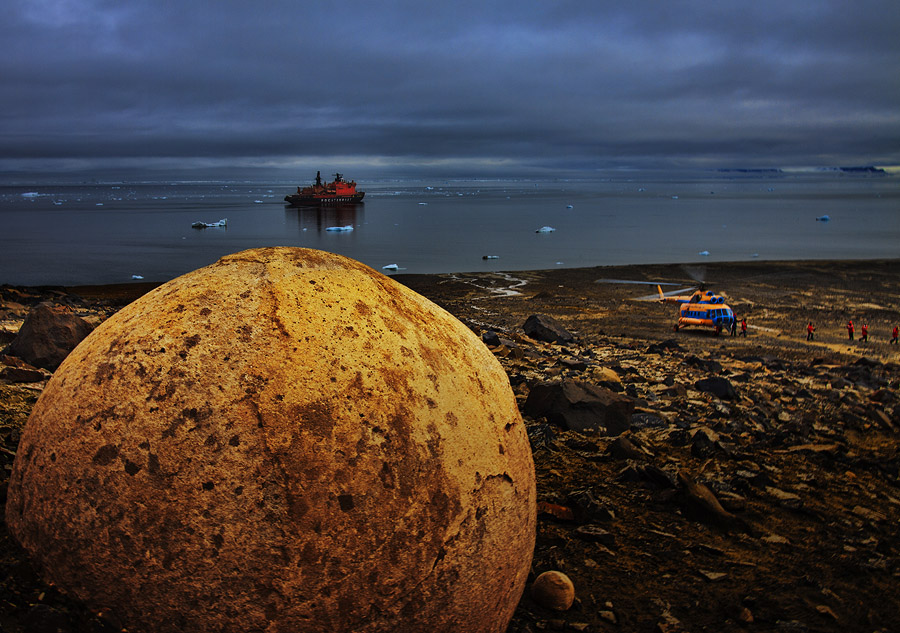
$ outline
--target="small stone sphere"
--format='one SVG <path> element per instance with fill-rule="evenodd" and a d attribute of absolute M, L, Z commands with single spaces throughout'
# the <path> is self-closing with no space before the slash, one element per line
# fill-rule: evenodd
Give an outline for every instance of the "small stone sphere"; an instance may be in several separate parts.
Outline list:
<path fill-rule="evenodd" d="M 95 610 L 109 613 L 131 631 L 162 633 L 192 631 L 325 632 L 504 631 L 524 589 L 535 541 L 536 508 L 534 468 L 525 429 L 505 372 L 484 344 L 454 317 L 413 291 L 351 259 L 309 249 L 269 248 L 240 252 L 162 285 L 110 317 L 65 359 L 40 397 L 25 428 L 9 484 L 6 518 L 10 532 L 30 553 L 47 580 Z"/>
<path fill-rule="evenodd" d="M 558 571 L 546 571 L 537 577 L 531 588 L 531 596 L 537 603 L 544 607 L 560 611 L 566 611 L 572 606 L 575 596 L 574 585 L 567 575 Z"/>

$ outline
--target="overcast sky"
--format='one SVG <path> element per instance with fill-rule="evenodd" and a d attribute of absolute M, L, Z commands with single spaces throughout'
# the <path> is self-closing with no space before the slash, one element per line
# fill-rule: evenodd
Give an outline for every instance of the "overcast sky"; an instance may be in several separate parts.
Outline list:
<path fill-rule="evenodd" d="M 445 169 L 547 170 L 664 167 L 734 167 L 900 165 L 900 2 L 894 0 L 617 1 L 481 0 L 300 2 L 296 0 L 4 0 L 0 23 L 0 173 L 25 169 L 200 168 L 321 168 L 326 171 L 353 166 L 375 175 L 421 166 Z"/>

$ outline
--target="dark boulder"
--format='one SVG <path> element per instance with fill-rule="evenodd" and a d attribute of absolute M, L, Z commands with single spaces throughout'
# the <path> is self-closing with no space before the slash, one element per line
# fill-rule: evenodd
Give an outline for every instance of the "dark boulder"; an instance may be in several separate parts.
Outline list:
<path fill-rule="evenodd" d="M 736 391 L 730 381 L 722 377 L 714 376 L 697 381 L 694 386 L 700 391 L 712 394 L 718 398 L 725 400 L 734 400 L 737 396 Z"/>
<path fill-rule="evenodd" d="M 618 435 L 630 428 L 632 415 L 634 411 L 634 402 L 629 398 L 604 388 L 578 381 L 567 380 L 556 382 L 539 382 L 532 387 L 523 408 L 525 414 L 535 418 L 545 418 L 550 422 L 578 432 L 591 431 L 600 432 L 609 435 Z"/>
<path fill-rule="evenodd" d="M 646 352 L 649 353 L 661 355 L 668 351 L 677 351 L 681 350 L 680 345 L 673 339 L 668 339 L 658 343 L 653 343 L 647 348 Z"/>
<path fill-rule="evenodd" d="M 652 414 L 640 412 L 632 415 L 631 420 L 631 430 L 640 430 L 650 428 L 664 428 L 668 426 L 667 422 L 661 418 Z"/>
<path fill-rule="evenodd" d="M 546 342 L 557 343 L 569 343 L 574 341 L 574 335 L 570 332 L 557 320 L 549 316 L 545 315 L 536 314 L 528 317 L 523 326 L 525 334 L 535 339 Z"/>
<path fill-rule="evenodd" d="M 641 460 L 646 459 L 647 455 L 636 445 L 624 436 L 620 436 L 607 447 L 607 452 L 615 458 L 625 460 Z"/>
<path fill-rule="evenodd" d="M 697 367 L 713 374 L 721 373 L 723 369 L 722 365 L 718 361 L 711 359 L 702 359 L 694 355 L 691 355 L 685 358 L 684 363 L 691 366 Z"/>
<path fill-rule="evenodd" d="M 28 368 L 4 366 L 0 368 L 0 379 L 12 383 L 23 383 L 38 382 L 44 380 L 45 376 L 41 371 L 33 368 Z"/>
<path fill-rule="evenodd" d="M 40 304 L 30 311 L 19 332 L 9 348 L 9 354 L 17 357 L 34 366 L 53 371 L 58 368 L 67 355 L 93 330 L 89 323 L 77 316 L 60 308 L 55 308 L 48 304 Z"/>
<path fill-rule="evenodd" d="M 482 340 L 487 346 L 494 347 L 501 345 L 501 340 L 498 334 L 494 330 L 490 330 L 482 333 Z"/>

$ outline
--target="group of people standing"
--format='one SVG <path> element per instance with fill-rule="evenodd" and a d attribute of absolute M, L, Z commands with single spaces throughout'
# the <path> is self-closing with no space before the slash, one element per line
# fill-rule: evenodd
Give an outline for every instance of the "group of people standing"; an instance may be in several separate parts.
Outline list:
<path fill-rule="evenodd" d="M 740 335 L 746 338 L 747 332 L 747 325 L 746 318 L 742 318 L 740 322 L 740 326 L 741 330 Z M 737 332 L 738 322 L 737 317 L 734 317 L 731 324 L 731 336 L 736 336 Z"/>
<path fill-rule="evenodd" d="M 861 327 L 859 340 L 862 342 L 868 342 L 868 326 L 865 322 Z M 849 340 L 854 340 L 855 332 L 855 327 L 852 320 L 848 320 L 846 327 L 847 328 Z M 896 324 L 892 331 L 892 337 L 889 342 L 891 344 L 898 344 L 898 335 L 900 335 L 900 328 Z M 810 321 L 807 326 L 807 341 L 814 340 L 814 336 L 815 328 Z"/>

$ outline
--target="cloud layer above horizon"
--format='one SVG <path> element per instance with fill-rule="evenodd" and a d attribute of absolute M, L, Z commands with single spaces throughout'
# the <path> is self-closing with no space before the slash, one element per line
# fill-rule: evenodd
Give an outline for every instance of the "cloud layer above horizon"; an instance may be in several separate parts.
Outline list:
<path fill-rule="evenodd" d="M 0 92 L 0 171 L 154 165 L 288 167 L 335 156 L 371 166 L 473 164 L 512 169 L 569 170 L 659 166 L 744 167 L 900 164 L 900 6 L 896 1 L 791 3 L 766 0 L 754 3 L 658 2 L 386 2 L 300 3 L 282 0 L 253 3 L 232 1 L 163 3 L 140 0 L 125 3 L 103 0 L 9 0 L 0 29 L 0 64 L 5 87 Z"/>

